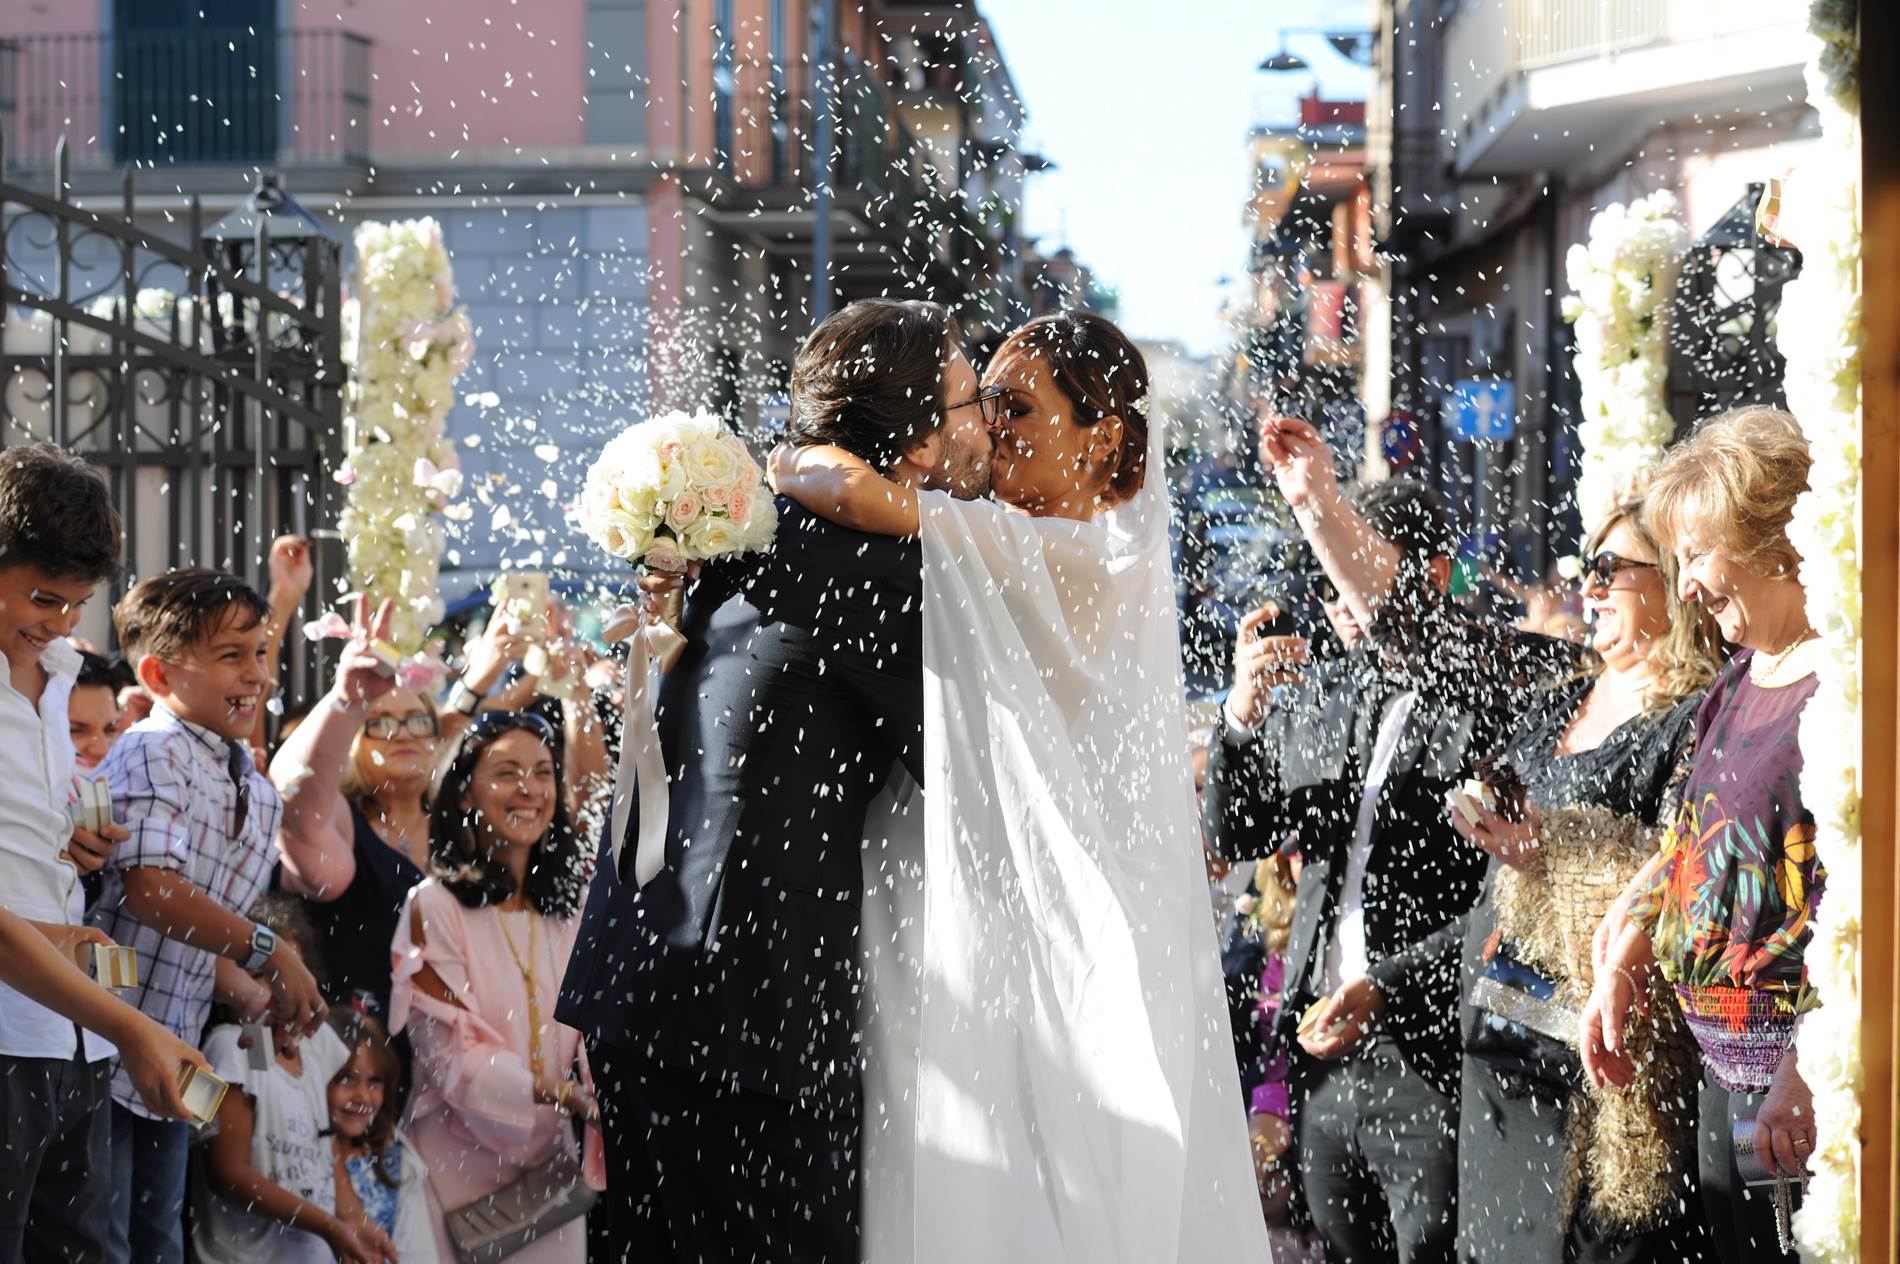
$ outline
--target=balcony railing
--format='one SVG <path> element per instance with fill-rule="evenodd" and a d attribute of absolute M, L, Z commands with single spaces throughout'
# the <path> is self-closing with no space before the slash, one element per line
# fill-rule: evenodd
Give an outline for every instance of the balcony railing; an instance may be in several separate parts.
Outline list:
<path fill-rule="evenodd" d="M 1799 35 L 1799 11 L 1782 0 L 1462 0 L 1444 34 L 1443 156 L 1464 172 L 1478 171 L 1480 164 L 1502 164 L 1505 169 L 1561 163 L 1587 151 L 1587 133 L 1617 130 L 1600 112 L 1584 118 L 1595 102 L 1621 102 L 1617 126 L 1634 126 L 1658 109 L 1740 108 L 1735 79 L 1784 71 L 1799 64 L 1798 40 L 1789 40 L 1786 62 L 1780 59 L 1779 29 Z M 1550 89 L 1528 103 L 1515 91 L 1533 75 L 1549 80 Z M 1511 121 L 1526 110 L 1546 112 L 1542 124 L 1512 131 Z M 1549 110 L 1578 110 L 1574 121 L 1550 122 Z M 1619 73 L 1623 65 L 1642 67 L 1634 76 Z"/>
<path fill-rule="evenodd" d="M 1665 0 L 1512 0 L 1512 25 L 1515 32 L 1519 66 L 1528 69 L 1585 58 L 1602 56 L 1653 42 L 1664 34 L 1667 4 Z"/>
<path fill-rule="evenodd" d="M 0 126 L 6 129 L 8 161 L 23 165 L 50 164 L 59 136 L 67 135 L 74 165 L 109 165 L 346 163 L 366 161 L 370 102 L 369 40 L 347 31 L 317 30 L 259 33 L 246 29 L 27 36 L 0 40 Z"/>

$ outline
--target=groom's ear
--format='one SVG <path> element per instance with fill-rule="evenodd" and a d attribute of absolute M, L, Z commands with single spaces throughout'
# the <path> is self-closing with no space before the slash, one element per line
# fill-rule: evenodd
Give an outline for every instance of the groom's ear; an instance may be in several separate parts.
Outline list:
<path fill-rule="evenodd" d="M 904 452 L 900 459 L 922 472 L 934 471 L 941 462 L 943 454 L 943 438 L 942 429 L 934 430 L 922 440 Z"/>

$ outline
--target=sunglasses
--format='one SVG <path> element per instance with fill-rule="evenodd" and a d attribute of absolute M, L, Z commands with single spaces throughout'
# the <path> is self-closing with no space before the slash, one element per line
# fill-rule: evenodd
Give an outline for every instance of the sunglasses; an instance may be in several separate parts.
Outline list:
<path fill-rule="evenodd" d="M 544 717 L 533 711 L 488 711 L 481 714 L 465 731 L 463 743 L 465 747 L 481 739 L 509 731 L 522 730 L 532 732 L 553 749 L 555 742 L 555 730 Z"/>
<path fill-rule="evenodd" d="M 402 717 L 386 714 L 371 717 L 363 726 L 363 734 L 368 738 L 385 741 L 395 739 L 399 734 L 417 738 L 434 738 L 440 735 L 439 721 L 432 712 L 416 712 Z"/>
<path fill-rule="evenodd" d="M 1322 571 L 1309 573 L 1309 588 L 1314 597 L 1323 604 L 1333 604 L 1339 601 L 1340 595 L 1339 590 L 1330 578 Z"/>
<path fill-rule="evenodd" d="M 1591 558 L 1584 567 L 1582 577 L 1589 586 L 1604 588 L 1610 587 L 1616 575 L 1625 570 L 1658 569 L 1658 563 L 1626 558 L 1609 551 L 1603 551 Z"/>

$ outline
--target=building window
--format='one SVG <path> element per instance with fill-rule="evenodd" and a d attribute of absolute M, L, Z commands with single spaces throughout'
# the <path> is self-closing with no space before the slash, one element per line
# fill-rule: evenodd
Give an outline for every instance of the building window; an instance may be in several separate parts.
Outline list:
<path fill-rule="evenodd" d="M 275 161 L 280 128 L 279 47 L 275 0 L 113 0 L 111 56 L 116 94 L 115 156 L 120 162 L 233 164 Z"/>
<path fill-rule="evenodd" d="M 736 83 L 734 33 L 734 0 L 715 0 L 713 39 L 714 147 L 717 164 L 730 175 L 733 169 L 733 114 Z"/>

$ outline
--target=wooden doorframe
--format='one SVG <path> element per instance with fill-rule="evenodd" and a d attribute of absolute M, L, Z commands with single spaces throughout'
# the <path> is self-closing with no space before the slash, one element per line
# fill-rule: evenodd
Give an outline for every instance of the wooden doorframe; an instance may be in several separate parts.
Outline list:
<path fill-rule="evenodd" d="M 1863 898 L 1861 970 L 1864 1063 L 1861 1261 L 1865 1264 L 1889 1264 L 1896 1259 L 1896 1165 L 1894 1050 L 1900 1035 L 1900 1005 L 1896 1005 L 1896 916 L 1900 909 L 1900 887 L 1895 886 L 1896 792 L 1900 785 L 1900 745 L 1895 740 L 1900 707 L 1900 495 L 1900 313 L 1900 76 L 1879 70 L 1862 76 L 1863 298 L 1862 592 L 1863 598 Z M 1900 14 L 1891 3 L 1861 4 L 1861 49 L 1900 47 Z"/>

